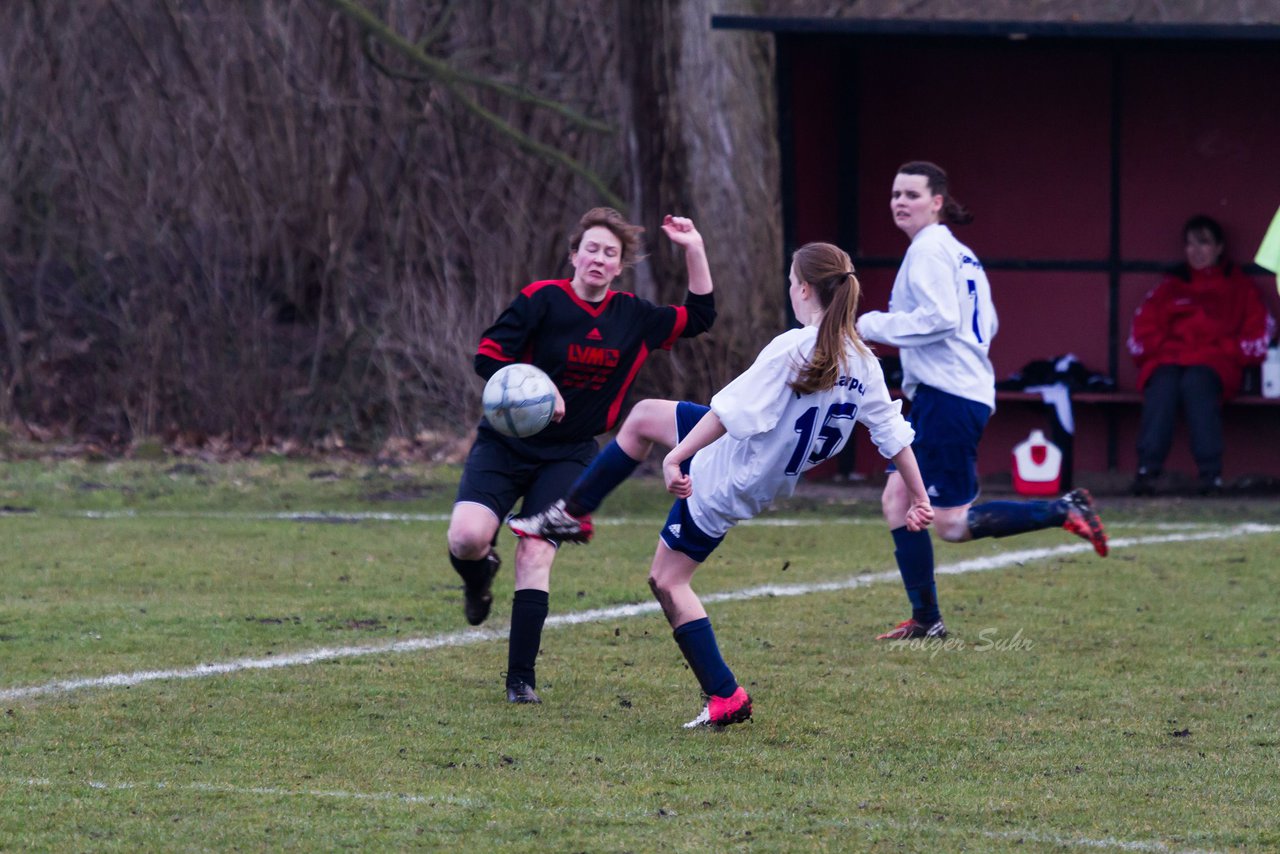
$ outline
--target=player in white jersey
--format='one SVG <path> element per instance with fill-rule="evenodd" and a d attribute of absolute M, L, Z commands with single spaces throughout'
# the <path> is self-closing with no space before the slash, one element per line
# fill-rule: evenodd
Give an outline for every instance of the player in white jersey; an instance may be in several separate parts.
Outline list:
<path fill-rule="evenodd" d="M 751 367 L 711 398 L 710 410 L 728 435 L 723 441 L 714 441 L 692 458 L 690 476 L 702 486 L 688 497 L 689 512 L 699 529 L 710 536 L 721 537 L 739 520 L 753 518 L 778 498 L 793 494 L 800 475 L 838 452 L 851 439 L 856 421 L 869 427 L 875 444 L 888 459 L 910 444 L 913 433 L 900 413 L 901 402 L 891 400 L 877 361 L 866 351 L 850 347 L 845 353 L 848 373 L 839 373 L 832 387 L 803 394 L 784 394 L 796 375 L 796 367 L 807 362 L 818 339 L 818 326 L 808 325 L 779 334 L 759 355 Z"/>
<path fill-rule="evenodd" d="M 672 448 L 662 463 L 668 490 L 678 497 L 663 528 L 648 580 L 673 630 L 674 636 L 708 700 L 703 712 L 686 726 L 720 726 L 745 720 L 751 716 L 751 700 L 722 659 L 707 613 L 690 585 L 695 572 L 737 522 L 755 516 L 778 497 L 792 494 L 802 473 L 837 453 L 852 437 L 855 421 L 865 424 L 882 455 L 892 460 L 909 497 L 903 524 L 912 531 L 924 531 L 934 515 L 910 445 L 914 434 L 887 390 L 879 363 L 856 335 L 855 312 L 860 289 L 848 255 L 831 244 L 812 243 L 795 252 L 789 279 L 792 309 L 803 327 L 783 333 L 767 345 L 749 369 L 712 397 L 710 407 L 668 400 L 644 400 L 629 414 L 616 439 L 600 453 L 563 501 L 534 516 L 509 520 L 515 533 L 584 542 L 592 536 L 589 515 L 609 492 L 629 476 L 657 442 Z"/>
<path fill-rule="evenodd" d="M 953 236 L 947 223 L 964 224 L 973 218 L 950 193 L 946 172 L 932 162 L 914 161 L 900 167 L 892 185 L 891 210 L 896 225 L 912 240 L 895 280 L 887 312 L 867 312 L 858 319 L 857 329 L 864 339 L 899 347 L 903 369 L 903 392 L 912 402 L 909 416 L 917 437 L 913 445 L 936 516 L 936 530 L 945 541 L 960 542 L 987 536 L 999 537 L 1059 526 L 1090 541 L 1099 555 L 1107 555 L 1107 538 L 1087 490 L 1075 490 L 1055 501 L 995 502 L 973 505 L 979 491 L 976 464 L 978 441 L 995 407 L 994 371 L 987 355 L 998 324 L 988 280 L 975 253 Z M 891 640 L 924 637 L 945 637 L 947 631 L 937 603 L 932 545 L 928 530 L 912 531 L 906 523 L 912 497 L 901 476 L 891 469 L 881 502 L 894 540 L 896 558 L 912 608 L 912 616 L 878 638 Z"/>
<path fill-rule="evenodd" d="M 956 239 L 947 225 L 933 220 L 916 232 L 896 276 L 887 312 L 867 312 L 858 321 L 859 330 L 866 338 L 901 348 L 904 394 L 910 399 L 922 383 L 995 409 L 994 370 L 987 354 L 999 324 L 987 276 L 972 250 Z"/>

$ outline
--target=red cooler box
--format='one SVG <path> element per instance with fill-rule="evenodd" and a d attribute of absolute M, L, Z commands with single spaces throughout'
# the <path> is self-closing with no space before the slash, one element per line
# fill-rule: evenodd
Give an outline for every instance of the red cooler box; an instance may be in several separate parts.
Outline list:
<path fill-rule="evenodd" d="M 1062 469 L 1062 451 L 1045 437 L 1041 430 L 1033 430 L 1027 439 L 1015 446 L 1012 456 L 1012 479 L 1015 491 L 1021 495 L 1035 496 L 1056 495 L 1061 491 Z"/>

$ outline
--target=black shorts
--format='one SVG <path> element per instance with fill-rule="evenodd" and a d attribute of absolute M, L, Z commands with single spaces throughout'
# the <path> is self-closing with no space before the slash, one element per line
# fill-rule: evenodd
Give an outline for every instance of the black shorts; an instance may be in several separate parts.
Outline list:
<path fill-rule="evenodd" d="M 575 480 L 588 466 L 598 450 L 595 440 L 548 444 L 537 444 L 507 438 L 482 425 L 466 461 L 455 501 L 480 504 L 491 509 L 500 521 L 505 520 L 519 498 L 523 498 L 520 515 L 537 513 L 567 494 Z"/>

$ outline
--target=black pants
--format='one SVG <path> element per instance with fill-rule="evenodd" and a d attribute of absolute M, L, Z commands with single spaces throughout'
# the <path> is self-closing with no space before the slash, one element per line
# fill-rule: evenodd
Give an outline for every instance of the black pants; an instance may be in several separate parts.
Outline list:
<path fill-rule="evenodd" d="M 1201 480 L 1221 476 L 1223 446 L 1221 412 L 1221 380 L 1213 369 L 1206 366 L 1184 366 L 1162 365 L 1153 372 L 1144 389 L 1144 401 L 1137 445 L 1139 470 L 1154 475 L 1161 471 L 1170 449 L 1178 407 L 1180 402 L 1189 433 L 1191 448 Z"/>

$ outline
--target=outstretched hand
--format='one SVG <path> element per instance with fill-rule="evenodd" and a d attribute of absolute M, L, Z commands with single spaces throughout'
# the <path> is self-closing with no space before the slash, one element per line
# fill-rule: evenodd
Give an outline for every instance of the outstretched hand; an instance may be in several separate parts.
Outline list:
<path fill-rule="evenodd" d="M 934 520 L 934 511 L 928 499 L 914 499 L 906 514 L 906 523 L 909 531 L 914 532 L 925 530 Z"/>
<path fill-rule="evenodd" d="M 703 238 L 696 228 L 692 220 L 688 218 L 666 215 L 661 226 L 665 234 L 674 242 L 686 248 L 703 245 Z"/>

